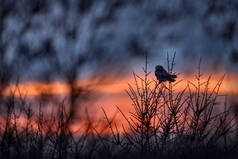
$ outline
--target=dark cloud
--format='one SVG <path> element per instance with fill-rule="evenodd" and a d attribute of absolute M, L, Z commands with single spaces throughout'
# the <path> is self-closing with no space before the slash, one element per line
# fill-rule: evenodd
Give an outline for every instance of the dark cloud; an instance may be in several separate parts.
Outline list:
<path fill-rule="evenodd" d="M 231 54 L 230 55 L 230 59 L 232 63 L 236 63 L 237 65 L 238 61 L 238 50 L 232 50 Z"/>
<path fill-rule="evenodd" d="M 162 58 L 166 55 L 167 51 L 172 49 L 177 52 L 177 68 L 187 70 L 194 67 L 194 63 L 202 57 L 207 71 L 214 70 L 218 71 L 220 70 L 233 71 L 237 69 L 237 58 L 238 28 L 237 24 L 238 4 L 236 0 L 231 0 L 227 3 L 213 0 L 208 1 L 204 0 L 199 0 L 195 2 L 188 1 L 166 0 L 138 1 L 115 0 L 111 1 L 107 0 L 86 0 L 55 1 L 25 0 L 21 1 L 1 0 L 1 20 L 0 25 L 1 41 L 0 45 L 2 62 L 15 66 L 15 74 L 22 76 L 24 78 L 37 78 L 42 77 L 41 74 L 51 74 L 55 77 L 60 71 L 65 72 L 69 71 L 76 66 L 82 72 L 90 71 L 94 74 L 101 73 L 106 69 L 108 73 L 112 72 L 125 70 L 133 65 L 137 57 L 144 57 L 144 53 L 149 53 L 152 66 L 160 63 Z"/>

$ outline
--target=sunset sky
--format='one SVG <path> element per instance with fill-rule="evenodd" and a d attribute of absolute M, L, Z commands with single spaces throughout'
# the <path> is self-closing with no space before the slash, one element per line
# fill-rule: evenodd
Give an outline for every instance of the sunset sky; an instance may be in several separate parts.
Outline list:
<path fill-rule="evenodd" d="M 68 4 L 63 1 L 47 1 L 37 4 L 33 1 L 30 3 L 10 0 L 4 2 L 3 12 L 1 16 L 0 31 L 1 40 L 0 47 L 0 71 L 1 81 L 0 85 L 4 95 L 8 96 L 14 89 L 17 82 L 19 90 L 15 95 L 19 97 L 19 92 L 30 97 L 38 96 L 42 93 L 63 96 L 69 94 L 68 81 L 75 81 L 80 88 L 88 88 L 98 96 L 90 99 L 96 112 L 101 111 L 101 107 L 105 108 L 107 112 L 113 114 L 115 105 L 121 106 L 123 109 L 130 110 L 130 101 L 124 90 L 128 88 L 128 83 L 133 83 L 133 72 L 142 75 L 142 67 L 144 67 L 145 53 L 148 53 L 148 68 L 151 73 L 150 79 L 154 78 L 154 69 L 157 64 L 167 67 L 167 53 L 171 58 L 176 51 L 175 66 L 174 71 L 179 74 L 177 81 L 183 79 L 176 91 L 180 91 L 187 85 L 187 81 L 193 81 L 197 70 L 199 59 L 202 58 L 201 69 L 205 79 L 212 73 L 211 88 L 225 73 L 225 77 L 220 93 L 230 95 L 232 99 L 236 99 L 238 92 L 238 31 L 237 10 L 238 4 L 236 0 L 232 0 L 228 3 L 221 1 L 212 3 L 205 0 L 197 1 L 186 1 L 168 0 L 156 0 L 139 2 L 122 0 L 118 1 L 89 1 L 82 4 L 75 0 L 70 0 Z"/>

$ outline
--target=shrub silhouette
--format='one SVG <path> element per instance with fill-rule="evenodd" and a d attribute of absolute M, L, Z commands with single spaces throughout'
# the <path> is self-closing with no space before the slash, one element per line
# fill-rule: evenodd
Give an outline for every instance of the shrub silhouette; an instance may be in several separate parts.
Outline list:
<path fill-rule="evenodd" d="M 219 88 L 221 87 L 224 76 L 219 79 L 214 88 L 209 86 L 212 76 L 209 76 L 207 80 L 203 81 L 199 62 L 198 72 L 195 78 L 197 83 L 188 82 L 186 87 L 181 91 L 176 91 L 176 87 L 181 81 L 173 82 L 164 82 L 160 83 L 152 78 L 148 66 L 147 55 L 145 65 L 143 69 L 144 76 L 140 76 L 133 72 L 134 84 L 129 84 L 129 88 L 126 92 L 131 100 L 134 111 L 128 116 L 117 106 L 119 112 L 128 125 L 123 125 L 123 132 L 119 132 L 117 123 L 114 122 L 114 118 L 110 119 L 104 109 L 105 120 L 100 122 L 105 126 L 100 130 L 96 129 L 93 124 L 93 119 L 89 118 L 90 112 L 85 112 L 88 114 L 86 129 L 81 129 L 80 133 L 73 131 L 71 127 L 72 121 L 72 109 L 66 106 L 67 100 L 59 101 L 50 97 L 46 100 L 40 98 L 38 104 L 36 101 L 32 103 L 23 95 L 19 92 L 20 96 L 16 98 L 16 93 L 19 91 L 17 83 L 10 96 L 1 96 L 0 133 L 0 158 L 25 158 L 35 158 L 39 159 L 48 158 L 56 159 L 71 158 L 142 158 L 223 158 L 229 157 L 233 159 L 237 152 L 238 141 L 237 136 L 238 114 L 234 112 L 234 108 L 228 105 L 226 97 L 219 94 Z M 172 59 L 167 58 L 168 66 L 167 70 L 170 74 L 174 74 L 175 54 Z M 52 102 L 56 108 L 56 111 L 46 113 L 44 108 L 48 101 Z M 219 98 L 224 98 L 224 104 L 219 103 Z M 111 133 L 106 134 L 102 131 L 109 129 Z M 82 124 L 81 120 L 77 120 L 78 124 Z"/>
<path fill-rule="evenodd" d="M 133 154 L 151 155 L 167 157 L 184 157 L 188 155 L 188 157 L 196 157 L 196 155 L 203 155 L 199 157 L 216 157 L 212 155 L 223 153 L 230 154 L 236 150 L 237 144 L 237 140 L 234 140 L 237 131 L 236 124 L 237 114 L 232 115 L 230 107 L 228 107 L 226 96 L 218 93 L 225 76 L 222 76 L 217 82 L 214 88 L 210 88 L 211 74 L 206 81 L 201 80 L 202 75 L 200 71 L 201 59 L 199 63 L 197 75 L 195 76 L 197 83 L 187 82 L 187 86 L 180 92 L 176 92 L 175 87 L 180 84 L 181 80 L 175 83 L 170 82 L 164 83 L 149 78 L 150 73 L 147 69 L 148 62 L 146 57 L 145 67 L 143 69 L 144 76 L 143 77 L 133 73 L 135 85 L 133 87 L 130 83 L 127 91 L 126 91 L 131 100 L 134 112 L 130 112 L 130 116 L 126 116 L 124 112 L 118 107 L 117 108 L 128 124 L 128 128 L 124 128 L 124 132 L 119 135 L 116 125 L 113 130 L 113 124 L 108 118 L 105 112 L 104 112 L 113 136 L 113 140 L 112 143 L 116 143 L 121 146 L 122 149 Z M 168 71 L 169 74 L 174 74 L 173 70 L 175 61 L 175 53 L 171 61 L 167 55 Z M 218 98 L 223 98 L 224 104 L 218 103 Z M 219 106 L 223 108 L 223 110 L 219 110 Z"/>

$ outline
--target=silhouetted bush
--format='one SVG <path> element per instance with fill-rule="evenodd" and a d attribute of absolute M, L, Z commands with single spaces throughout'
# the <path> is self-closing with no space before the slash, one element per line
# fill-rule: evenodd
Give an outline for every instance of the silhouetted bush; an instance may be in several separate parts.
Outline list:
<path fill-rule="evenodd" d="M 226 95 L 220 95 L 219 92 L 224 76 L 221 77 L 213 88 L 210 87 L 211 74 L 206 81 L 201 80 L 202 75 L 200 71 L 200 62 L 199 65 L 197 75 L 195 76 L 197 83 L 188 82 L 186 87 L 182 90 L 178 92 L 176 90 L 176 85 L 179 85 L 181 81 L 176 82 L 160 83 L 150 78 L 147 68 L 147 59 L 146 61 L 146 65 L 143 69 L 144 73 L 144 77 L 138 76 L 134 72 L 135 86 L 129 85 L 127 93 L 131 100 L 134 111 L 130 112 L 130 116 L 126 116 L 124 112 L 118 107 L 117 108 L 129 125 L 124 130 L 122 134 L 119 134 L 117 128 L 108 118 L 105 112 L 104 112 L 113 136 L 112 143 L 115 144 L 120 145 L 122 151 L 134 154 L 139 158 L 144 155 L 148 157 L 176 158 L 216 158 L 228 156 L 234 156 L 237 152 L 237 141 L 236 137 L 237 133 L 237 114 L 232 114 L 232 110 L 227 104 L 227 99 Z M 168 72 L 173 74 L 175 54 L 171 62 L 168 57 Z M 221 99 L 224 103 L 218 103 Z"/>
<path fill-rule="evenodd" d="M 82 125 L 83 120 L 77 120 L 73 112 L 78 99 L 83 98 L 82 94 L 75 92 L 76 86 L 69 80 L 69 86 L 72 90 L 68 98 L 59 102 L 55 97 L 45 95 L 36 100 L 31 101 L 19 91 L 18 83 L 9 96 L 1 95 L 0 134 L 0 158 L 6 158 L 10 159 L 15 158 L 34 158 L 38 159 L 51 158 L 63 159 L 68 158 L 166 158 L 224 158 L 228 157 L 233 158 L 237 153 L 237 148 L 238 144 L 237 133 L 238 117 L 234 106 L 230 107 L 227 102 L 226 96 L 219 95 L 219 89 L 225 76 L 220 78 L 214 88 L 210 88 L 211 75 L 203 82 L 199 64 L 197 76 L 195 76 L 197 83 L 188 82 L 186 87 L 180 91 L 176 91 L 176 87 L 182 81 L 172 82 L 164 82 L 160 83 L 152 78 L 147 66 L 147 56 L 144 69 L 143 67 L 144 77 L 133 73 L 135 84 L 129 84 L 129 88 L 126 92 L 131 100 L 134 111 L 128 116 L 117 106 L 119 112 L 128 125 L 123 125 L 123 132 L 119 132 L 117 125 L 122 123 L 115 123 L 114 118 L 110 119 L 104 109 L 105 120 L 101 120 L 102 126 L 101 131 L 93 125 L 94 121 L 90 117 L 90 112 L 86 111 L 87 123 L 78 130 L 73 132 L 72 123 Z M 173 74 L 175 55 L 171 62 L 168 57 L 168 72 Z M 55 109 L 50 112 L 46 112 L 47 104 L 52 103 Z M 219 98 L 224 98 L 223 103 L 219 102 Z M 112 133 L 104 133 L 107 130 Z"/>

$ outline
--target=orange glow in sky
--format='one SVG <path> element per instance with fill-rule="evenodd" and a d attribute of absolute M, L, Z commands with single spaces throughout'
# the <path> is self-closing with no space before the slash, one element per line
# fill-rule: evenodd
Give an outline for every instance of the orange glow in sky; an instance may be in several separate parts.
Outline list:
<path fill-rule="evenodd" d="M 69 89 L 67 85 L 67 83 L 59 82 L 55 81 L 55 82 L 48 83 L 38 82 L 25 82 L 18 84 L 18 89 L 16 89 L 15 95 L 17 96 L 21 95 L 34 96 L 40 95 L 42 93 L 46 93 L 52 95 L 66 95 L 69 93 Z M 134 79 L 132 75 L 119 80 L 116 80 L 110 83 L 106 84 L 96 85 L 94 89 L 98 92 L 104 94 L 119 94 L 124 93 L 125 89 L 129 88 L 128 87 L 128 83 L 132 84 L 134 83 Z M 224 94 L 233 94 L 238 93 L 238 75 L 234 74 L 228 74 L 230 75 L 226 75 L 224 80 L 220 89 L 220 93 Z M 194 76 L 179 75 L 179 77 L 176 81 L 183 80 L 176 87 L 176 91 L 180 91 L 184 88 L 186 87 L 188 81 L 192 82 L 196 84 L 196 80 Z M 210 88 L 213 88 L 221 77 L 222 77 L 222 74 L 217 74 L 213 75 L 210 81 Z M 10 95 L 13 90 L 15 90 L 16 86 L 14 83 L 7 88 L 5 89 L 4 94 L 8 96 L 9 95 Z M 205 81 L 208 77 L 210 75 L 203 75 L 202 77 L 202 81 Z M 80 81 L 77 85 L 84 85 L 88 82 L 84 81 Z"/>
<path fill-rule="evenodd" d="M 131 102 L 129 98 L 124 91 L 128 88 L 128 83 L 134 85 L 134 80 L 133 75 L 129 75 L 122 79 L 113 81 L 111 83 L 95 85 L 94 90 L 103 96 L 97 99 L 93 108 L 95 113 L 93 113 L 95 118 L 99 118 L 103 116 L 101 109 L 103 106 L 110 119 L 114 115 L 117 110 L 115 106 L 119 106 L 123 112 L 127 115 L 129 114 L 129 111 L 132 111 Z M 16 90 L 16 85 L 12 84 L 4 90 L 3 94 L 7 96 L 11 94 L 15 89 L 15 96 L 25 95 L 30 96 L 37 96 L 42 93 L 46 93 L 50 95 L 66 95 L 70 93 L 70 89 L 66 83 L 56 81 L 51 83 L 33 82 L 29 82 L 19 83 Z M 226 75 L 220 89 L 220 94 L 238 94 L 238 75 L 234 74 Z M 180 91 L 184 89 L 187 85 L 188 81 L 192 82 L 196 84 L 196 80 L 194 75 L 186 76 L 188 75 L 179 75 L 177 81 L 182 80 L 175 88 L 176 91 Z M 211 90 L 213 89 L 219 80 L 224 74 L 214 74 L 210 81 L 210 86 Z M 105 123 L 97 121 L 97 123 L 94 123 L 95 127 L 98 127 L 98 130 L 105 127 Z M 122 114 L 118 113 L 116 120 L 120 119 L 120 123 L 126 124 L 126 122 L 120 118 Z M 209 75 L 203 74 L 201 81 L 205 82 Z M 79 85 L 86 85 L 89 81 L 81 81 L 76 84 Z M 74 125 L 72 129 L 76 131 L 83 125 Z M 119 131 L 123 131 L 119 125 Z M 153 76 L 151 79 L 155 79 Z"/>

